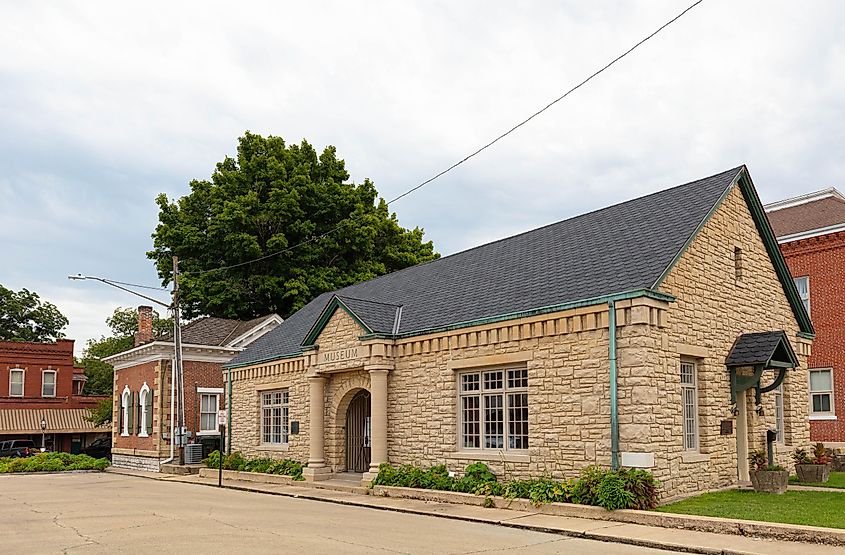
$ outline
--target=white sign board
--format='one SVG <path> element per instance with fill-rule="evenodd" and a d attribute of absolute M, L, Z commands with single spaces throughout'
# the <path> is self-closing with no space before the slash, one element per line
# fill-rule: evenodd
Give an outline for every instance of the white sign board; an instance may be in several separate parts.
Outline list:
<path fill-rule="evenodd" d="M 227 424 L 227 411 L 226 409 L 222 409 L 217 411 L 217 420 L 218 426 L 224 426 L 224 428 Z"/>

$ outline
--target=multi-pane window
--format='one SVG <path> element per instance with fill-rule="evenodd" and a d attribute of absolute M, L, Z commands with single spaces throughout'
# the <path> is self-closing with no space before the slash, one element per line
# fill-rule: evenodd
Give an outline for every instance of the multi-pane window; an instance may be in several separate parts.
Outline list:
<path fill-rule="evenodd" d="M 699 447 L 698 402 L 697 368 L 696 363 L 688 361 L 682 361 L 680 365 L 680 374 L 683 415 L 683 434 L 684 450 L 691 451 L 698 451 Z"/>
<path fill-rule="evenodd" d="M 269 444 L 287 444 L 289 436 L 289 391 L 286 389 L 262 392 L 262 399 L 261 408 L 262 420 L 261 424 L 262 434 L 262 443 Z"/>
<path fill-rule="evenodd" d="M 10 369 L 10 376 L 9 395 L 11 396 L 22 397 L 24 393 L 24 369 Z"/>
<path fill-rule="evenodd" d="M 528 448 L 528 370 L 524 369 L 501 369 L 478 372 L 463 373 L 459 375 L 460 448 L 473 449 L 516 450 L 524 450 Z"/>
<path fill-rule="evenodd" d="M 833 416 L 835 413 L 833 401 L 833 377 L 831 369 L 820 369 L 816 370 L 810 370 L 810 416 Z"/>
<path fill-rule="evenodd" d="M 217 431 L 217 415 L 219 403 L 217 394 L 201 394 L 200 399 L 200 432 L 213 432 Z"/>
<path fill-rule="evenodd" d="M 781 385 L 774 391 L 775 395 L 775 412 L 776 430 L 777 434 L 776 441 L 782 445 L 784 442 L 784 427 L 785 429 L 784 419 L 783 386 Z"/>
<path fill-rule="evenodd" d="M 47 370 L 42 373 L 42 397 L 55 397 L 56 391 L 56 372 L 51 370 Z"/>
<path fill-rule="evenodd" d="M 802 302 L 808 315 L 810 314 L 810 301 L 809 278 L 807 275 L 802 277 L 798 277 L 794 279 L 795 284 Z"/>

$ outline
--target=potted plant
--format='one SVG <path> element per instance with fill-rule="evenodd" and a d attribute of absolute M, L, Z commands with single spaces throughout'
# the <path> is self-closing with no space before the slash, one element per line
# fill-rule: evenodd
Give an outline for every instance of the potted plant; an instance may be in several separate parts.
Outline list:
<path fill-rule="evenodd" d="M 750 472 L 750 477 L 755 491 L 760 492 L 780 494 L 784 493 L 787 489 L 789 474 L 782 466 L 768 464 L 766 453 L 762 450 L 755 450 L 749 455 L 749 460 L 753 468 Z"/>
<path fill-rule="evenodd" d="M 805 449 L 801 448 L 795 450 L 793 457 L 794 462 L 799 481 L 803 483 L 825 483 L 829 480 L 831 458 L 828 454 L 827 450 L 822 443 L 817 443 L 814 447 L 812 457 L 807 453 Z"/>

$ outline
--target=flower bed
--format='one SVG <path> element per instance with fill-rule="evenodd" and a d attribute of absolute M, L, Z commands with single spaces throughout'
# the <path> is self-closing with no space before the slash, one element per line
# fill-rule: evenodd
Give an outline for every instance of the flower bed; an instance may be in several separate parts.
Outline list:
<path fill-rule="evenodd" d="M 68 453 L 40 453 L 31 457 L 15 458 L 0 458 L 0 473 L 52 472 L 80 470 L 89 470 L 104 471 L 110 464 L 109 460 L 104 458 L 98 459 L 83 454 L 77 455 L 72 455 Z"/>
<path fill-rule="evenodd" d="M 599 506 L 608 510 L 623 509 L 651 509 L 657 506 L 659 485 L 650 473 L 642 470 L 628 469 L 613 471 L 594 466 L 586 468 L 579 478 L 562 481 L 545 478 L 500 482 L 484 463 L 477 462 L 467 466 L 463 477 L 450 476 L 444 464 L 425 470 L 405 464 L 397 468 L 387 464 L 380 465 L 379 472 L 371 485 L 427 489 L 489 496 L 501 496 L 507 499 L 526 499 L 535 505 L 556 502 Z M 488 500 L 491 507 L 494 501 Z"/>
<path fill-rule="evenodd" d="M 234 452 L 224 457 L 223 462 L 223 469 L 234 471 L 281 475 L 290 476 L 296 481 L 304 480 L 302 473 L 303 465 L 296 461 L 289 459 L 284 459 L 280 460 L 267 458 L 244 458 L 240 452 Z M 203 461 L 208 468 L 218 469 L 220 462 L 220 452 L 215 450 Z"/>

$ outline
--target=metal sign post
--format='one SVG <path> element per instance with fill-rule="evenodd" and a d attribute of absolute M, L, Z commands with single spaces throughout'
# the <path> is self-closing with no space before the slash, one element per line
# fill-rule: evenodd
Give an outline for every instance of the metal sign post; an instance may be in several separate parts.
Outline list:
<path fill-rule="evenodd" d="M 227 416 L 227 410 L 224 409 L 218 410 L 217 417 L 219 432 L 219 457 L 218 480 L 218 487 L 222 487 L 222 475 L 224 452 L 224 435 L 226 430 Z"/>

